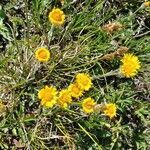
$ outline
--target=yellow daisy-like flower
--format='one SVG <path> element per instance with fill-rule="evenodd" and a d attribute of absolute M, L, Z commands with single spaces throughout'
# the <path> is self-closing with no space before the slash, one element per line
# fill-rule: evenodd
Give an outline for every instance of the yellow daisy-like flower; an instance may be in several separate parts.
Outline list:
<path fill-rule="evenodd" d="M 123 58 L 121 59 L 122 65 L 120 67 L 120 73 L 124 76 L 128 78 L 132 77 L 136 75 L 138 70 L 140 69 L 140 61 L 139 61 L 137 56 L 135 56 L 132 54 L 125 54 Z"/>
<path fill-rule="evenodd" d="M 63 89 L 65 90 L 61 90 L 59 93 L 58 99 L 58 103 L 61 107 L 66 108 L 68 107 L 68 103 L 69 105 L 72 101 L 72 99 L 70 91 L 67 89 Z"/>
<path fill-rule="evenodd" d="M 90 113 L 94 112 L 94 108 L 96 104 L 96 102 L 94 101 L 95 100 L 90 97 L 85 99 L 84 99 L 82 103 L 82 107 L 84 112 L 86 113 Z"/>
<path fill-rule="evenodd" d="M 116 104 L 110 103 L 109 103 L 105 105 L 104 110 L 104 114 L 109 117 L 111 118 L 109 119 L 111 119 L 116 116 L 116 111 L 117 109 Z"/>
<path fill-rule="evenodd" d="M 38 49 L 37 49 L 35 53 L 35 57 L 40 61 L 43 62 L 47 62 L 50 58 L 50 53 L 48 49 L 44 48 L 40 48 Z"/>
<path fill-rule="evenodd" d="M 78 73 L 76 76 L 76 82 L 79 86 L 80 88 L 86 91 L 87 91 L 91 88 L 92 84 L 92 82 L 91 78 L 88 74 L 84 73 Z"/>
<path fill-rule="evenodd" d="M 58 8 L 54 8 L 49 14 L 48 19 L 49 17 L 49 20 L 54 26 L 58 26 L 62 25 L 65 21 L 65 15 L 63 11 Z"/>
<path fill-rule="evenodd" d="M 83 90 L 79 87 L 77 83 L 72 83 L 74 84 L 70 84 L 70 87 L 69 85 L 68 89 L 70 92 L 72 97 L 77 98 L 78 98 L 83 95 Z"/>
<path fill-rule="evenodd" d="M 46 86 L 44 87 L 46 88 L 42 88 L 38 93 L 38 98 L 41 99 L 41 104 L 45 106 L 50 108 L 54 106 L 56 104 L 57 100 L 57 89 L 55 87 L 51 86 L 50 87 Z"/>
<path fill-rule="evenodd" d="M 150 7 L 150 1 L 147 1 L 142 4 L 146 7 Z"/>

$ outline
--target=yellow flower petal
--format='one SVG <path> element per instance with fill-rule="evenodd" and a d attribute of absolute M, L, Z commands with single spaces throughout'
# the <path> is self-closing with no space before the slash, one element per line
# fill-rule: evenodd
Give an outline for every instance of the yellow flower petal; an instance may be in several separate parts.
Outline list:
<path fill-rule="evenodd" d="M 137 56 L 135 56 L 132 54 L 125 54 L 123 58 L 121 59 L 122 65 L 120 67 L 120 73 L 124 76 L 128 78 L 135 76 L 140 68 L 140 63 Z"/>
<path fill-rule="evenodd" d="M 72 83 L 74 84 L 71 84 L 68 88 L 70 92 L 72 97 L 77 98 L 78 98 L 83 95 L 83 91 L 79 86 L 77 83 Z"/>
<path fill-rule="evenodd" d="M 82 107 L 84 112 L 86 113 L 90 113 L 94 112 L 94 108 L 96 104 L 96 102 L 94 102 L 94 98 L 93 100 L 90 96 L 89 98 L 84 99 L 82 103 Z"/>
<path fill-rule="evenodd" d="M 56 100 L 54 100 L 50 102 L 46 102 L 45 105 L 47 107 L 51 108 L 56 104 Z"/>
<path fill-rule="evenodd" d="M 59 93 L 58 99 L 58 103 L 61 107 L 65 108 L 69 106 L 67 105 L 70 104 L 72 102 L 71 93 L 68 89 L 63 89 L 65 90 L 61 90 Z"/>
<path fill-rule="evenodd" d="M 50 58 L 50 53 L 48 49 L 44 48 L 39 48 L 37 51 L 36 49 L 35 56 L 39 61 L 43 62 L 47 62 Z"/>
<path fill-rule="evenodd" d="M 76 82 L 79 86 L 80 88 L 86 91 L 87 91 L 91 88 L 92 84 L 92 82 L 91 78 L 88 74 L 84 73 L 78 73 L 76 76 Z"/>
<path fill-rule="evenodd" d="M 50 87 L 46 86 L 44 87 L 46 88 L 41 89 L 38 93 L 38 98 L 41 99 L 41 105 L 43 105 L 47 107 L 51 107 L 49 108 L 53 107 L 54 104 L 55 106 L 57 99 L 57 89 L 55 87 L 51 86 Z"/>
<path fill-rule="evenodd" d="M 50 12 L 48 18 L 49 16 L 49 21 L 55 26 L 59 26 L 63 24 L 64 24 L 65 20 L 65 15 L 63 11 L 58 8 L 55 8 Z"/>
<path fill-rule="evenodd" d="M 111 119 L 116 116 L 116 111 L 117 109 L 116 105 L 112 103 L 108 103 L 107 105 L 106 103 L 104 110 L 104 114 L 109 117 L 111 118 L 109 119 Z"/>

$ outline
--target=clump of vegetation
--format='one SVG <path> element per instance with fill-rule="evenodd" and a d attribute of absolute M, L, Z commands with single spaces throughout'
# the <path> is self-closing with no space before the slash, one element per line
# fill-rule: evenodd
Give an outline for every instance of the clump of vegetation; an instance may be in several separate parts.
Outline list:
<path fill-rule="evenodd" d="M 74 150 L 78 149 L 85 150 L 109 150 L 130 149 L 145 150 L 149 149 L 150 135 L 149 125 L 150 89 L 150 67 L 149 63 L 150 52 L 149 37 L 150 29 L 149 23 L 150 13 L 150 1 L 133 0 L 132 2 L 126 0 L 121 2 L 116 0 L 113 1 L 109 0 L 87 0 L 83 1 L 77 0 L 72 1 L 66 0 L 33 0 L 7 1 L 3 0 L 0 4 L 0 75 L 1 79 L 0 84 L 0 148 L 5 150 L 14 149 L 67 149 Z"/>

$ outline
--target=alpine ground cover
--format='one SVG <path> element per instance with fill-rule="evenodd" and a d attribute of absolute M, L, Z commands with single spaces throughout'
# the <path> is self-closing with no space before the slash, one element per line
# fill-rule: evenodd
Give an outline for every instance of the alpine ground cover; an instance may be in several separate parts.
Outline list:
<path fill-rule="evenodd" d="M 14 1 L 5 0 L 0 3 L 0 75 L 0 148 L 5 150 L 16 149 L 43 150 L 47 149 L 94 150 L 148 150 L 150 147 L 150 110 L 150 43 L 150 2 L 142 0 L 124 0 L 120 1 L 116 0 L 76 0 L 72 1 L 66 0 L 26 0 Z"/>

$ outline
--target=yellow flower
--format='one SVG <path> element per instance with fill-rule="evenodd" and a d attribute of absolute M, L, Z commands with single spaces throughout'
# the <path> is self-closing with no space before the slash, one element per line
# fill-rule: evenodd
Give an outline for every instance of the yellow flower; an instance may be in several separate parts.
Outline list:
<path fill-rule="evenodd" d="M 63 11 L 58 8 L 55 8 L 50 12 L 48 18 L 49 16 L 49 21 L 55 26 L 59 26 L 63 24 L 65 21 L 65 15 Z"/>
<path fill-rule="evenodd" d="M 94 108 L 96 104 L 96 102 L 94 102 L 94 98 L 93 100 L 90 96 L 89 98 L 84 99 L 82 103 L 82 107 L 84 112 L 89 113 L 90 113 L 94 112 Z"/>
<path fill-rule="evenodd" d="M 137 56 L 135 56 L 132 54 L 125 54 L 123 58 L 121 59 L 122 65 L 120 67 L 120 72 L 123 76 L 128 77 L 126 78 L 132 77 L 136 75 L 138 70 L 140 69 L 140 63 Z"/>
<path fill-rule="evenodd" d="M 79 87 L 77 83 L 75 83 L 71 84 L 68 88 L 68 89 L 70 92 L 72 97 L 77 98 L 78 98 L 83 95 L 83 90 Z"/>
<path fill-rule="evenodd" d="M 111 119 L 116 116 L 116 109 L 117 109 L 116 105 L 112 103 L 109 103 L 105 105 L 104 110 L 104 114 L 109 117 L 111 118 L 109 119 Z"/>
<path fill-rule="evenodd" d="M 68 103 L 69 105 L 72 101 L 71 94 L 69 90 L 67 89 L 63 89 L 65 90 L 61 90 L 59 93 L 58 99 L 58 103 L 61 107 L 65 108 L 68 107 Z"/>
<path fill-rule="evenodd" d="M 41 104 L 47 107 L 51 107 L 49 108 L 53 107 L 54 103 L 55 105 L 57 101 L 57 89 L 55 87 L 51 86 L 50 87 L 46 86 L 44 87 L 46 88 L 42 88 L 38 93 L 38 98 L 41 99 Z"/>
<path fill-rule="evenodd" d="M 39 61 L 43 62 L 47 62 L 48 61 L 50 57 L 50 53 L 48 49 L 44 48 L 39 48 L 37 51 L 36 49 L 35 56 Z"/>
<path fill-rule="evenodd" d="M 150 1 L 147 1 L 142 4 L 146 7 L 150 7 Z"/>
<path fill-rule="evenodd" d="M 87 91 L 91 88 L 92 84 L 91 78 L 88 74 L 84 73 L 78 73 L 76 77 L 76 82 L 79 86 L 80 88 L 86 91 Z"/>

